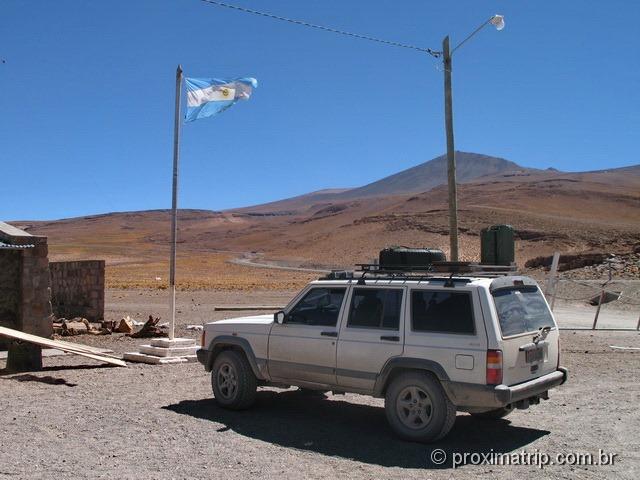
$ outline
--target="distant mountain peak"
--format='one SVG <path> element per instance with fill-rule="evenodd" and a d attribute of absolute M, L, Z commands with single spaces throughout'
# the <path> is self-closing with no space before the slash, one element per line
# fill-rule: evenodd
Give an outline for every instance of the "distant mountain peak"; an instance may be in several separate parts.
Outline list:
<path fill-rule="evenodd" d="M 445 154 L 431 160 L 358 188 L 354 188 L 339 195 L 343 198 L 352 198 L 385 195 L 391 195 L 424 192 L 447 182 L 447 156 Z M 456 151 L 456 178 L 459 183 L 467 182 L 484 176 L 501 174 L 512 172 L 531 170 L 505 159 L 471 152 Z"/>

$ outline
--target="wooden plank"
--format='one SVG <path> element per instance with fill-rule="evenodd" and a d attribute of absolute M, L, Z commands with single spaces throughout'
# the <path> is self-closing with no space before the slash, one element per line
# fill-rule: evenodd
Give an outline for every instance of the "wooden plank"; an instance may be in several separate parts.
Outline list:
<path fill-rule="evenodd" d="M 0 326 L 0 335 L 19 340 L 50 348 L 55 348 L 70 353 L 82 356 L 116 366 L 126 367 L 128 365 L 122 360 L 105 356 L 106 355 L 95 353 L 91 353 L 78 347 L 74 344 L 66 342 L 62 342 L 33 335 L 16 330 Z"/>
<path fill-rule="evenodd" d="M 103 349 L 86 345 L 60 340 L 53 340 L 58 344 L 65 347 L 74 349 L 88 353 L 96 355 L 101 355 L 119 359 L 122 358 L 110 352 L 108 352 Z"/>

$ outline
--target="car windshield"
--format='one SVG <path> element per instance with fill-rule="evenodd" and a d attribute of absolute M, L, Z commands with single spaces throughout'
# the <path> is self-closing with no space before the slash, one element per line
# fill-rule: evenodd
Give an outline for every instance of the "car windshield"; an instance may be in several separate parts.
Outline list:
<path fill-rule="evenodd" d="M 508 336 L 535 331 L 543 327 L 554 327 L 555 325 L 551 313 L 538 288 L 534 286 L 523 286 L 523 287 L 499 289 L 493 292 L 494 302 L 496 307 L 503 336 Z"/>

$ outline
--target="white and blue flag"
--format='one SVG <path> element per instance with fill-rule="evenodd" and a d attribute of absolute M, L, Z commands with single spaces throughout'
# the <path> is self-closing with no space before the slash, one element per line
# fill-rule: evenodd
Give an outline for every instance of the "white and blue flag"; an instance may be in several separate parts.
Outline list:
<path fill-rule="evenodd" d="M 187 108 L 185 116 L 185 121 L 189 122 L 221 113 L 233 105 L 239 100 L 248 100 L 254 88 L 257 88 L 258 83 L 255 78 L 247 77 L 228 81 L 214 78 L 185 78 L 187 102 Z"/>

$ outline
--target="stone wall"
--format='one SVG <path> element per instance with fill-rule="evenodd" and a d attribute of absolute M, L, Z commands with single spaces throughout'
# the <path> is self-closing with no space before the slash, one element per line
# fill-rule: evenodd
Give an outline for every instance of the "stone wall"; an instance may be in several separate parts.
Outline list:
<path fill-rule="evenodd" d="M 19 309 L 21 301 L 20 285 L 21 267 L 21 252 L 17 250 L 0 249 L 0 326 L 16 329 L 18 326 L 19 317 L 20 313 Z M 9 340 L 0 336 L 0 350 L 5 350 L 8 348 Z"/>
<path fill-rule="evenodd" d="M 52 333 L 52 320 L 49 281 L 50 283 L 47 238 L 33 235 L 0 221 L 0 238 L 2 254 L 0 258 L 0 271 L 4 271 L 1 282 L 4 286 L 0 291 L 0 304 L 5 311 L 6 318 L 13 317 L 13 328 L 24 332 L 43 337 L 50 337 Z M 25 370 L 40 369 L 42 365 L 40 348 L 33 344 L 9 340 L 8 345 L 8 357 L 6 366 L 7 370 Z"/>
<path fill-rule="evenodd" d="M 59 318 L 83 317 L 91 321 L 100 321 L 104 319 L 105 271 L 105 260 L 91 260 L 87 261 L 53 262 L 49 264 L 51 283 L 51 298 L 54 315 Z"/>

